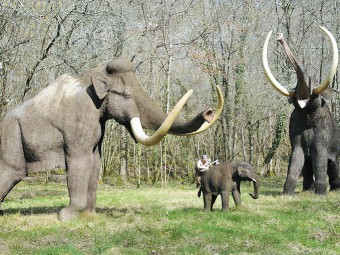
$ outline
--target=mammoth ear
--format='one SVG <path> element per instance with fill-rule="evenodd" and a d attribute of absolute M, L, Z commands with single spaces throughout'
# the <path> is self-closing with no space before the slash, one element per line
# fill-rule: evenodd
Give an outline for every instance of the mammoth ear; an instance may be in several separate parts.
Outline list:
<path fill-rule="evenodd" d="M 106 76 L 103 74 L 99 72 L 97 72 L 92 75 L 92 81 L 96 94 L 97 95 L 99 99 L 103 99 L 106 95 L 108 91 L 108 89 L 106 81 Z"/>
<path fill-rule="evenodd" d="M 247 164 L 241 163 L 239 163 L 236 165 L 238 174 L 241 178 L 247 178 L 248 176 L 249 168 Z"/>

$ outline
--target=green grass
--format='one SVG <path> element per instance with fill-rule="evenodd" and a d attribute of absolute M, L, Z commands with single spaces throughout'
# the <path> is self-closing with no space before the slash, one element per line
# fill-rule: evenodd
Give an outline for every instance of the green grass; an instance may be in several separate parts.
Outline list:
<path fill-rule="evenodd" d="M 164 188 L 149 187 L 117 189 L 107 185 L 99 185 L 97 204 L 97 216 L 89 218 L 84 216 L 70 222 L 58 222 L 57 212 L 64 206 L 68 204 L 67 189 L 65 185 L 52 183 L 46 185 L 22 182 L 15 187 L 3 204 L 4 216 L 0 217 L 0 254 L 160 254 L 303 254 L 340 254 L 340 193 L 329 193 L 325 196 L 318 196 L 308 193 L 299 193 L 292 197 L 285 197 L 281 195 L 283 179 L 262 179 L 261 194 L 259 200 L 253 200 L 247 193 L 253 190 L 249 184 L 242 184 L 242 206 L 236 208 L 233 202 L 230 203 L 230 211 L 226 213 L 221 212 L 221 203 L 219 198 L 213 212 L 207 214 L 202 211 L 203 201 L 197 197 L 197 191 L 193 185 Z"/>

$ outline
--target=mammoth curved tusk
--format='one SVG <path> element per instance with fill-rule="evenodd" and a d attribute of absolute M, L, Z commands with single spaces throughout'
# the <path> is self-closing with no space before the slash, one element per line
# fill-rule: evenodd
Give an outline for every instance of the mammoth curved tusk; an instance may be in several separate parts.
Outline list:
<path fill-rule="evenodd" d="M 321 26 L 320 27 L 328 36 L 330 40 L 332 45 L 333 57 L 331 66 L 329 71 L 326 76 L 325 80 L 317 87 L 313 89 L 313 93 L 316 94 L 321 94 L 329 85 L 331 83 L 334 76 L 335 75 L 338 63 L 338 49 L 336 41 L 332 34 L 325 28 Z"/>
<path fill-rule="evenodd" d="M 218 98 L 218 104 L 216 109 L 214 115 L 213 119 L 209 122 L 205 121 L 199 129 L 195 131 L 190 133 L 182 134 L 182 136 L 194 135 L 202 132 L 206 130 L 216 122 L 216 121 L 219 117 L 221 115 L 224 103 L 224 99 L 223 94 L 219 86 L 217 84 L 216 86 L 216 90 Z"/>
<path fill-rule="evenodd" d="M 272 33 L 272 31 L 269 31 L 264 44 L 262 54 L 262 62 L 265 73 L 266 76 L 269 81 L 276 90 L 285 96 L 290 97 L 294 96 L 295 94 L 295 92 L 293 91 L 289 91 L 284 87 L 276 80 L 269 67 L 268 62 L 267 55 L 268 43 Z"/>
<path fill-rule="evenodd" d="M 191 95 L 193 91 L 191 88 L 181 99 L 180 99 L 173 109 L 168 115 L 162 124 L 156 132 L 151 136 L 146 135 L 144 131 L 143 130 L 140 120 L 140 118 L 136 117 L 131 119 L 130 123 L 131 125 L 132 131 L 137 141 L 146 146 L 152 146 L 160 142 L 162 139 L 167 133 L 179 113 Z"/>

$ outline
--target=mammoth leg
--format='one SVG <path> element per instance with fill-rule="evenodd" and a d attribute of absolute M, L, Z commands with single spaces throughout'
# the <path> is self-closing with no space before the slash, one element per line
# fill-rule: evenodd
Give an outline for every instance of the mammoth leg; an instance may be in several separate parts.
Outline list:
<path fill-rule="evenodd" d="M 313 172 L 312 161 L 310 157 L 306 157 L 304 166 L 302 170 L 303 180 L 303 191 L 314 191 L 314 183 Z"/>
<path fill-rule="evenodd" d="M 15 185 L 19 183 L 22 179 L 26 177 L 26 175 L 25 171 L 20 172 L 17 170 L 10 167 L 6 166 L 2 163 L 0 165 L 1 166 L 0 173 L 0 207 L 5 198 Z M 0 215 L 4 215 L 1 209 L 0 211 Z"/>
<path fill-rule="evenodd" d="M 234 201 L 236 206 L 240 206 L 241 204 L 241 196 L 240 187 L 240 183 L 237 183 L 237 187 L 232 190 L 232 194 L 233 198 Z"/>
<path fill-rule="evenodd" d="M 204 206 L 204 211 L 211 211 L 212 205 L 212 195 L 209 193 L 207 193 L 203 192 Z"/>
<path fill-rule="evenodd" d="M 294 147 L 290 159 L 286 181 L 284 185 L 284 187 L 283 194 L 288 195 L 293 195 L 297 184 L 299 174 L 300 174 L 304 164 L 304 155 L 303 151 L 301 147 Z"/>
<path fill-rule="evenodd" d="M 335 190 L 339 190 L 340 188 L 340 184 L 339 169 L 339 165 L 337 161 L 328 160 L 328 173 L 330 188 L 331 191 Z"/>
<path fill-rule="evenodd" d="M 213 210 L 213 206 L 216 200 L 218 195 L 212 195 L 211 209 L 211 212 Z"/>
<path fill-rule="evenodd" d="M 222 211 L 227 211 L 229 208 L 229 191 L 222 191 L 221 193 L 222 207 Z"/>
<path fill-rule="evenodd" d="M 201 178 L 203 178 L 199 175 L 196 175 L 196 179 L 195 177 L 196 181 L 196 188 L 199 188 L 201 185 Z"/>
<path fill-rule="evenodd" d="M 101 167 L 100 166 L 100 155 L 97 148 L 94 153 L 93 158 L 94 156 L 93 163 L 93 169 L 90 176 L 88 188 L 87 199 L 86 213 L 91 214 L 89 215 L 94 214 L 96 213 L 95 209 L 96 201 L 96 191 L 97 189 L 100 172 Z"/>
<path fill-rule="evenodd" d="M 312 158 L 313 167 L 315 179 L 315 193 L 318 194 L 322 195 L 326 194 L 327 188 L 327 168 L 328 162 L 327 153 L 327 149 L 316 149 L 316 152 Z"/>
<path fill-rule="evenodd" d="M 24 153 L 23 143 L 22 139 L 23 135 L 21 131 L 20 127 L 16 119 L 10 118 L 5 117 L 2 122 L 0 126 L 0 138 L 1 142 L 0 147 L 0 206 L 3 201 L 8 194 L 14 186 L 27 176 L 27 168 Z M 0 211 L 1 216 L 3 211 Z"/>
<path fill-rule="evenodd" d="M 67 170 L 68 171 L 67 178 L 67 182 L 69 193 L 70 201 L 69 206 L 62 209 L 59 213 L 59 220 L 63 221 L 71 219 L 76 217 L 85 209 L 87 205 L 87 201 L 88 187 L 91 171 L 92 161 L 92 152 L 78 156 L 66 156 Z"/>

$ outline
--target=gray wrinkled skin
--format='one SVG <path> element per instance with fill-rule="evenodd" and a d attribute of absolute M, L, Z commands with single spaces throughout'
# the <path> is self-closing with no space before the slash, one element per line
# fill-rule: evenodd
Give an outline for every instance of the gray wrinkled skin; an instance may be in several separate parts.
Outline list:
<path fill-rule="evenodd" d="M 229 196 L 231 192 L 234 201 L 236 206 L 241 205 L 241 196 L 240 185 L 241 181 L 252 181 L 254 185 L 254 192 L 250 196 L 256 200 L 259 196 L 259 179 L 257 175 L 251 166 L 247 162 L 233 163 L 222 162 L 217 165 L 212 167 L 203 174 L 201 181 L 201 187 L 198 193 L 199 198 L 203 191 L 204 209 L 206 211 L 212 211 L 215 202 L 218 195 L 221 195 L 222 205 L 222 211 L 227 211 L 229 208 Z"/>
<path fill-rule="evenodd" d="M 66 220 L 76 217 L 79 213 L 84 212 L 91 214 L 95 213 L 96 191 L 100 171 L 101 147 L 106 120 L 113 119 L 127 128 L 133 138 L 130 125 L 130 120 L 135 117 L 139 117 L 144 128 L 157 130 L 166 116 L 143 90 L 138 78 L 134 73 L 134 67 L 130 61 L 123 59 L 116 59 L 111 61 L 106 65 L 91 69 L 80 75 L 64 74 L 34 97 L 6 114 L 0 124 L 0 201 L 1 203 L 13 187 L 31 172 L 56 168 L 65 168 L 67 172 L 67 182 L 70 200 L 69 206 L 62 209 L 59 214 L 59 220 Z M 203 117 L 213 113 L 212 108 L 200 113 L 191 121 L 177 120 L 168 132 L 175 134 L 181 134 L 196 131 L 205 120 Z"/>
<path fill-rule="evenodd" d="M 340 129 L 331 113 L 329 108 L 324 98 L 330 97 L 332 93 L 332 89 L 328 87 L 322 94 L 315 94 L 313 89 L 318 86 L 316 82 L 308 73 L 302 62 L 293 55 L 285 39 L 280 35 L 278 39 L 285 49 L 287 55 L 293 65 L 297 75 L 297 83 L 295 89 L 295 96 L 290 99 L 295 108 L 291 114 L 289 128 L 289 133 L 292 150 L 285 184 L 283 192 L 286 195 L 293 195 L 296 187 L 298 178 L 301 172 L 303 176 L 303 190 L 313 191 L 317 194 L 325 195 L 327 188 L 327 174 L 329 178 L 330 190 L 336 190 L 340 189 L 340 182 L 338 160 L 340 153 Z M 302 100 L 306 102 L 301 105 Z"/>
<path fill-rule="evenodd" d="M 293 103 L 295 108 L 290 117 L 289 132 L 290 140 L 292 148 L 286 182 L 284 186 L 284 194 L 290 195 L 294 194 L 298 178 L 301 172 L 303 176 L 303 191 L 315 191 L 316 194 L 325 194 L 327 187 L 327 174 L 329 178 L 330 190 L 336 190 L 340 189 L 340 184 L 338 160 L 340 153 L 340 130 L 333 117 L 325 100 L 319 95 L 312 95 L 306 107 L 302 109 L 297 103 L 297 99 L 293 97 Z"/>

